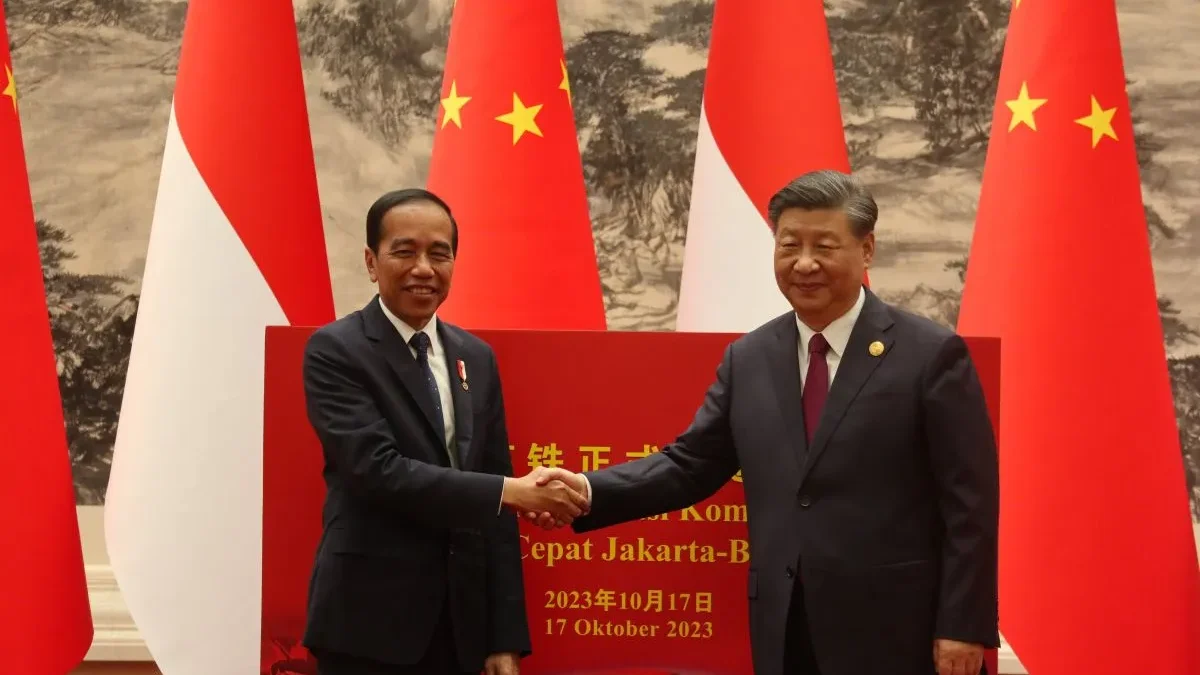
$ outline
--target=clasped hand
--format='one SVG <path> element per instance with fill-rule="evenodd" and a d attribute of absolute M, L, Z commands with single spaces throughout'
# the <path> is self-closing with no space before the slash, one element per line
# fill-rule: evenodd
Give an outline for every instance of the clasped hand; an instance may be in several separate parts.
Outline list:
<path fill-rule="evenodd" d="M 582 476 L 563 469 L 538 467 L 522 478 L 505 478 L 503 501 L 504 505 L 534 523 L 546 529 L 568 525 L 576 518 L 587 513 L 590 506 Z"/>

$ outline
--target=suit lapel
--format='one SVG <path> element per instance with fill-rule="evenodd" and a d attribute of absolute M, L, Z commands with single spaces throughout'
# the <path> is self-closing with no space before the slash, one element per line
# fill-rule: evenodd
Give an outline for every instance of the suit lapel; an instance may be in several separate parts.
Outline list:
<path fill-rule="evenodd" d="M 426 423 L 426 430 L 431 433 L 438 442 L 436 447 L 440 448 L 444 446 L 444 431 L 436 421 L 436 409 L 424 375 L 419 365 L 397 330 L 386 317 L 375 298 L 363 309 L 365 335 L 373 341 L 387 363 L 397 376 L 419 409 Z M 439 454 L 438 462 L 446 460 L 443 452 Z"/>
<path fill-rule="evenodd" d="M 473 370 L 466 357 L 463 344 L 457 332 L 443 322 L 439 322 L 439 332 L 446 356 L 454 408 L 455 443 L 459 462 L 458 466 L 466 471 L 472 458 L 469 454 L 473 432 L 473 407 L 469 388 L 470 374 Z M 460 375 L 459 364 L 461 360 L 466 376 L 465 380 Z"/>
<path fill-rule="evenodd" d="M 802 482 L 826 447 L 850 406 L 863 386 L 890 352 L 895 337 L 887 332 L 893 323 L 885 305 L 867 290 L 863 309 L 852 331 L 844 353 L 841 358 L 811 445 L 806 454 L 801 477 Z M 876 341 L 884 343 L 884 353 L 880 356 L 871 356 L 869 346 Z"/>
<path fill-rule="evenodd" d="M 801 458 L 805 455 L 807 442 L 802 416 L 801 380 L 799 370 L 798 340 L 799 336 L 794 313 L 790 313 L 780 319 L 768 357 L 768 366 L 770 370 L 780 414 L 784 423 L 791 459 L 797 470 L 801 469 Z"/>

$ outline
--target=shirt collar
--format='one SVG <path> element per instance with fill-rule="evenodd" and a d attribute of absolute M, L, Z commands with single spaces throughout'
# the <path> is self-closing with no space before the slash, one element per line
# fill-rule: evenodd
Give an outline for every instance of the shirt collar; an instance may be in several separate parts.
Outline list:
<path fill-rule="evenodd" d="M 378 301 L 381 308 L 384 314 L 397 330 L 400 334 L 405 344 L 409 344 L 411 339 L 418 331 L 396 316 L 389 310 L 380 297 Z M 431 342 L 430 353 L 440 353 L 441 345 L 437 328 L 437 318 L 435 314 L 421 332 L 425 332 L 429 337 Z"/>
<path fill-rule="evenodd" d="M 844 353 L 854 326 L 861 312 L 865 302 L 865 292 L 860 285 L 860 292 L 854 305 L 844 314 L 833 321 L 821 332 L 829 344 L 832 351 L 840 358 Z M 801 350 L 804 354 L 808 353 L 809 341 L 816 332 L 805 324 L 797 314 L 796 321 L 799 331 Z"/>

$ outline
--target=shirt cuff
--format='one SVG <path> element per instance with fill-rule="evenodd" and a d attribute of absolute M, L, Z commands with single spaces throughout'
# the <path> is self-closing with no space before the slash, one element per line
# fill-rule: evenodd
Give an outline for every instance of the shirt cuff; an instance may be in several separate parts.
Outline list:
<path fill-rule="evenodd" d="M 592 501 L 592 492 L 590 482 L 585 474 L 579 474 L 583 479 L 585 486 L 585 498 L 590 508 Z"/>

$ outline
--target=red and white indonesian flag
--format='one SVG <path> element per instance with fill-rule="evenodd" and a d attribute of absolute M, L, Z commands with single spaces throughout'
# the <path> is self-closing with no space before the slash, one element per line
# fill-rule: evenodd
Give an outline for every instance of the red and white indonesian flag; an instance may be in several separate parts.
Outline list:
<path fill-rule="evenodd" d="M 700 332 L 745 332 L 790 309 L 775 283 L 772 264 L 773 240 L 766 216 L 768 198 L 791 180 L 808 171 L 823 169 L 850 170 L 822 0 L 716 1 L 699 130 L 676 330 Z"/>
<path fill-rule="evenodd" d="M 246 675 L 259 669 L 264 328 L 273 324 L 316 325 L 335 318 L 292 6 L 290 0 L 192 0 L 189 4 L 132 349 L 106 504 L 106 543 L 120 589 L 139 630 L 163 675 Z"/>

